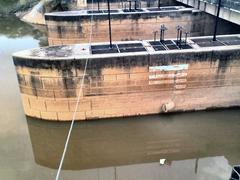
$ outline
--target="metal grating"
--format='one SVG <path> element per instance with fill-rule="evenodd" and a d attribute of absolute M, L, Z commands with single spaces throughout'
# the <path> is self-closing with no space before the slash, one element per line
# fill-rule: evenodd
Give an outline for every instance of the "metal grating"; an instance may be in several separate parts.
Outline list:
<path fill-rule="evenodd" d="M 166 49 L 160 41 L 149 41 L 149 44 L 151 44 L 155 51 L 162 51 L 166 50 Z"/>
<path fill-rule="evenodd" d="M 184 44 L 184 42 L 181 46 L 181 49 L 193 49 L 193 47 L 188 44 Z"/>
<path fill-rule="evenodd" d="M 146 52 L 147 50 L 143 45 L 142 43 L 121 43 L 119 44 L 113 44 L 113 48 L 110 48 L 109 44 L 95 45 L 91 46 L 92 55 L 93 54 L 100 54 L 117 53 L 121 53 L 142 52 Z M 236 45 L 240 45 L 240 39 L 237 35 L 233 37 L 221 37 L 217 38 L 217 41 L 212 41 L 212 38 L 191 39 L 192 41 L 201 47 L 208 47 L 221 46 Z M 152 47 L 155 51 L 178 50 L 185 49 L 192 49 L 194 48 L 190 44 L 183 42 L 179 45 L 176 40 L 166 40 L 164 41 L 150 41 L 148 42 Z"/>
<path fill-rule="evenodd" d="M 108 13 L 108 10 L 98 10 L 100 11 L 96 10 L 88 10 L 87 13 L 90 14 L 104 13 Z M 110 13 L 117 13 L 120 11 L 116 10 L 110 10 Z"/>
<path fill-rule="evenodd" d="M 127 43 L 123 44 L 118 44 L 118 46 L 120 53 L 129 52 L 142 52 L 146 51 L 146 50 L 142 44 L 143 43 Z"/>
<path fill-rule="evenodd" d="M 169 50 L 175 50 L 179 49 L 177 45 L 173 44 L 169 45 L 165 45 L 167 46 Z"/>
<path fill-rule="evenodd" d="M 163 46 L 153 46 L 154 50 L 157 51 L 165 51 L 167 49 Z"/>
<path fill-rule="evenodd" d="M 231 174 L 230 180 L 240 180 L 240 165 L 238 166 L 234 166 Z"/>
<path fill-rule="evenodd" d="M 191 39 L 192 41 L 201 47 L 209 47 L 220 46 L 224 46 L 224 44 L 217 40 L 218 41 L 213 41 L 212 38 L 204 38 L 200 39 Z"/>
<path fill-rule="evenodd" d="M 123 12 L 143 12 L 145 10 L 139 9 L 130 9 L 132 10 L 127 9 L 123 9 Z"/>
<path fill-rule="evenodd" d="M 179 49 L 193 49 L 193 47 L 187 43 L 186 44 L 184 40 L 183 42 L 182 40 L 181 45 L 177 43 L 177 40 L 174 40 L 174 43 L 178 46 Z M 177 45 L 177 44 L 178 44 L 179 45 Z"/>
<path fill-rule="evenodd" d="M 175 50 L 179 49 L 177 45 L 171 40 L 167 40 L 162 42 L 169 50 Z"/>
<path fill-rule="evenodd" d="M 111 45 L 97 45 L 91 46 L 92 54 L 102 54 L 115 53 L 119 53 L 117 46 L 114 44 L 113 44 L 111 49 L 110 46 Z"/>
<path fill-rule="evenodd" d="M 216 39 L 220 41 L 227 45 L 240 45 L 240 38 L 236 36 L 232 36 L 234 37 L 220 37 Z"/>

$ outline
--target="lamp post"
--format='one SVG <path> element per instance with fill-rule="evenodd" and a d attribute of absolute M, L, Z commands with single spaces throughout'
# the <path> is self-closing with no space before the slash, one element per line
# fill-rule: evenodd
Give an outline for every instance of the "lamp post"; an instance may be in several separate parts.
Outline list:
<path fill-rule="evenodd" d="M 158 8 L 160 8 L 160 0 L 158 0 Z"/>
<path fill-rule="evenodd" d="M 111 21 L 110 8 L 110 0 L 107 1 L 108 5 L 108 13 L 109 27 L 109 38 L 110 44 L 110 48 L 112 48 L 112 39 L 111 26 Z"/>
<path fill-rule="evenodd" d="M 214 30 L 213 41 L 216 41 L 216 37 L 218 24 L 220 11 L 221 5 L 221 0 L 218 0 L 218 5 L 217 14 L 215 20 L 215 25 Z"/>

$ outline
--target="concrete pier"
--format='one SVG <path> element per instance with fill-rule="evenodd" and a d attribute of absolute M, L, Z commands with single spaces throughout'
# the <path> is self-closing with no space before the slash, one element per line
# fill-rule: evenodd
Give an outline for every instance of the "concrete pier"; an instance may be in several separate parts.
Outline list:
<path fill-rule="evenodd" d="M 233 35 L 231 36 L 219 36 L 217 42 L 212 42 L 210 37 L 201 37 L 188 39 L 187 43 L 182 42 L 180 46 L 175 40 L 167 40 L 163 42 L 155 41 L 139 41 L 117 42 L 113 42 L 113 49 L 109 49 L 108 43 L 95 43 L 90 48 L 89 44 L 80 44 L 69 46 L 56 46 L 23 51 L 14 54 L 13 57 L 16 69 L 25 112 L 29 116 L 43 119 L 65 121 L 71 120 L 76 103 L 85 64 L 88 58 L 88 66 L 85 78 L 83 92 L 81 95 L 81 100 L 77 115 L 78 120 L 92 119 L 153 114 L 164 112 L 163 107 L 169 104 L 173 104 L 168 112 L 178 111 L 199 110 L 211 108 L 240 106 L 240 81 L 239 77 L 240 63 L 240 35 Z"/>
<path fill-rule="evenodd" d="M 162 24 L 164 24 L 168 29 L 165 33 L 166 38 L 176 38 L 176 26 L 179 25 L 183 27 L 187 31 L 191 33 L 191 36 L 198 36 L 211 35 L 213 32 L 213 26 L 215 19 L 211 16 L 201 11 L 191 8 L 186 8 L 182 6 L 166 6 L 168 7 L 154 8 L 145 8 L 134 10 L 133 8 L 131 12 L 127 12 L 129 10 L 119 9 L 112 10 L 112 37 L 114 41 L 133 40 L 154 39 L 154 32 L 159 31 Z M 89 41 L 91 24 L 90 22 L 93 14 L 93 35 L 92 42 L 103 42 L 108 41 L 109 34 L 108 33 L 108 18 L 106 10 L 99 11 L 91 11 L 83 10 L 81 11 L 59 12 L 49 13 L 45 14 L 45 19 L 48 31 L 48 39 L 49 45 L 60 45 L 67 44 L 84 43 Z M 233 34 L 240 31 L 240 28 L 224 21 L 220 21 L 219 34 Z M 159 39 L 159 33 L 157 33 L 155 38 Z"/>

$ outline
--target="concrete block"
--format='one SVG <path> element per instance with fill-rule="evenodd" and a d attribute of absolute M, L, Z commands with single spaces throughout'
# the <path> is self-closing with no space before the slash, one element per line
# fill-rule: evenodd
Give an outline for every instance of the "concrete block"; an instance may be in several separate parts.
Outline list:
<path fill-rule="evenodd" d="M 91 110 L 91 101 L 89 100 L 84 100 L 80 99 L 80 102 L 79 102 L 77 110 L 78 112 L 89 111 Z M 75 111 L 76 106 L 77 102 L 78 101 L 69 101 L 70 112 L 71 110 L 72 112 Z"/>
<path fill-rule="evenodd" d="M 104 75 L 104 81 L 108 82 L 109 81 L 116 81 L 116 75 Z"/>
<path fill-rule="evenodd" d="M 55 112 L 47 112 L 41 111 L 41 118 L 47 120 L 58 120 L 57 113 Z"/>
<path fill-rule="evenodd" d="M 73 118 L 73 114 L 75 113 L 71 112 L 58 112 L 57 114 L 59 122 L 60 121 L 71 121 Z M 75 120 L 84 120 L 86 119 L 85 112 L 77 112 L 75 118 Z"/>
<path fill-rule="evenodd" d="M 46 103 L 47 111 L 52 112 L 50 111 L 59 112 L 68 112 L 70 111 L 69 106 L 69 105 L 68 101 L 64 100 L 50 100 L 52 101 L 47 100 Z"/>
<path fill-rule="evenodd" d="M 29 99 L 30 107 L 35 110 L 43 111 L 47 111 L 46 110 L 45 98 L 41 97 L 35 98 L 37 97 L 29 97 Z"/>

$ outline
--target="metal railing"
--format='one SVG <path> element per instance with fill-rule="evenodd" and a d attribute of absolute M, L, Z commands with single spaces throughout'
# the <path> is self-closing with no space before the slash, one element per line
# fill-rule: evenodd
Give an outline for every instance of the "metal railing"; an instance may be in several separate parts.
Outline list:
<path fill-rule="evenodd" d="M 240 0 L 222 0 L 222 3 L 221 3 L 223 7 L 232 9 L 240 11 Z M 213 4 L 218 4 L 218 0 L 202 0 L 200 1 L 207 2 Z"/>

